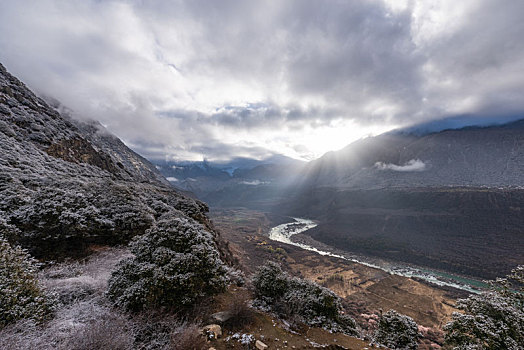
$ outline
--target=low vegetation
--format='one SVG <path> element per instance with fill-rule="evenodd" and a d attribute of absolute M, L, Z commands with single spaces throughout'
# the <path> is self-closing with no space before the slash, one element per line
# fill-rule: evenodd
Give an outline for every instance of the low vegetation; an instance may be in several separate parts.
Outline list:
<path fill-rule="evenodd" d="M 173 329 L 170 335 L 170 350 L 198 350 L 207 349 L 206 344 L 207 345 L 205 337 L 203 337 L 199 327 L 195 324 L 182 323 Z"/>
<path fill-rule="evenodd" d="M 106 296 L 107 284 L 111 272 L 119 260 L 126 259 L 130 253 L 125 249 L 109 248 L 96 253 L 84 261 L 65 262 L 47 267 L 33 276 L 39 280 L 42 289 L 57 296 L 53 314 L 43 322 L 37 322 L 29 315 L 0 329 L 0 350 L 36 349 L 41 350 L 102 349 L 129 350 L 134 349 L 149 350 L 200 349 L 204 339 L 200 334 L 197 323 L 183 321 L 180 315 L 155 311 L 148 311 L 132 314 L 113 306 Z M 0 253 L 4 254 L 3 248 Z"/>
<path fill-rule="evenodd" d="M 249 305 L 249 301 L 246 297 L 234 298 L 231 303 L 228 305 L 228 309 L 226 311 L 229 317 L 224 323 L 225 328 L 229 330 L 236 331 L 240 330 L 254 323 L 255 319 L 255 312 Z"/>
<path fill-rule="evenodd" d="M 101 314 L 95 319 L 91 319 L 82 327 L 78 331 L 75 335 L 67 339 L 63 343 L 65 348 L 72 350 L 97 349 L 100 350 L 128 350 L 133 349 L 134 339 L 134 325 L 129 321 L 125 315 L 107 310 L 107 312 Z"/>
<path fill-rule="evenodd" d="M 30 319 L 37 322 L 40 322 L 47 318 L 51 310 L 51 299 L 47 296 L 39 285 L 37 277 L 37 265 L 35 260 L 30 257 L 28 253 L 19 247 L 10 245 L 7 240 L 0 235 L 0 329 L 16 321 L 23 319 Z"/>
<path fill-rule="evenodd" d="M 53 313 L 45 322 L 36 322 L 30 316 L 9 325 L 0 331 L 0 350 L 32 349 L 47 350 L 108 348 L 119 349 L 132 349 L 126 346 L 133 343 L 134 339 L 135 327 L 127 315 L 111 307 L 104 295 L 106 289 L 109 272 L 119 260 L 128 255 L 127 250 L 113 248 L 93 254 L 90 258 L 84 261 L 65 262 L 58 264 L 50 264 L 37 274 L 34 270 L 35 279 L 38 278 L 40 288 L 54 296 Z"/>
<path fill-rule="evenodd" d="M 393 310 L 392 310 L 380 315 L 374 337 L 375 342 L 392 349 L 408 349 L 416 350 L 418 347 L 418 340 L 420 336 L 418 331 L 418 327 L 415 321 L 411 317 L 400 314 Z"/>
<path fill-rule="evenodd" d="M 175 218 L 171 216 L 160 220 L 143 235 L 136 237 L 130 245 L 130 249 L 134 256 L 124 260 L 119 264 L 109 280 L 108 296 L 117 306 L 130 311 L 139 311 L 150 308 L 157 308 L 178 309 L 189 306 L 205 296 L 215 294 L 224 290 L 228 282 L 225 265 L 221 261 L 211 233 L 204 229 L 202 225 L 184 218 Z"/>
<path fill-rule="evenodd" d="M 454 313 L 452 321 L 445 326 L 447 333 L 445 342 L 454 349 L 506 349 L 515 350 L 522 349 L 524 342 L 524 266 L 519 266 L 509 275 L 491 282 L 492 286 L 491 290 L 475 295 L 471 295 L 466 299 L 458 300 L 457 307 L 464 313 Z"/>
<path fill-rule="evenodd" d="M 313 282 L 289 276 L 278 264 L 269 261 L 255 273 L 252 281 L 256 300 L 255 304 L 260 308 L 273 311 L 284 318 L 295 319 L 310 326 L 322 327 L 336 332 L 357 335 L 355 320 L 343 314 L 340 298 L 331 291 Z"/>

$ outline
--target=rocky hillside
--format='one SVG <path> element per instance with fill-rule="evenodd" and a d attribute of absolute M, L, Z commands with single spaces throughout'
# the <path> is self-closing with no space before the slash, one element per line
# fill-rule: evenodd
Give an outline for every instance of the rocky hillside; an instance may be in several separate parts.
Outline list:
<path fill-rule="evenodd" d="M 89 245 L 124 243 L 137 234 L 142 233 L 163 215 L 188 218 L 192 221 L 201 223 L 219 239 L 206 216 L 207 206 L 203 203 L 180 194 L 160 175 L 152 164 L 128 148 L 117 138 L 109 133 L 98 123 L 73 120 L 65 113 L 60 114 L 57 110 L 35 95 L 22 83 L 10 74 L 0 64 L 0 143 L 2 151 L 0 155 L 0 232 L 10 240 L 28 248 L 32 254 L 38 257 L 58 257 L 66 255 L 82 254 Z M 224 247 L 225 243 L 217 242 Z"/>

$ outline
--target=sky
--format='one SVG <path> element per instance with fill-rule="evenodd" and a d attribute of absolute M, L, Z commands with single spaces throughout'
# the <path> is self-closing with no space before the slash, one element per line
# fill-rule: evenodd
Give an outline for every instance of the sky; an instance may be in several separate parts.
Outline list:
<path fill-rule="evenodd" d="M 524 0 L 360 0 L 268 0 L 156 0 L 105 1 L 101 0 L 0 0 L 0 63 L 39 94 L 54 97 L 73 110 L 76 117 L 98 120 L 134 150 L 150 159 L 223 161 L 236 157 L 265 158 L 277 153 L 303 160 L 313 159 L 328 151 L 339 149 L 356 140 L 397 128 L 457 116 L 471 124 L 484 120 L 504 120 L 524 117 Z"/>

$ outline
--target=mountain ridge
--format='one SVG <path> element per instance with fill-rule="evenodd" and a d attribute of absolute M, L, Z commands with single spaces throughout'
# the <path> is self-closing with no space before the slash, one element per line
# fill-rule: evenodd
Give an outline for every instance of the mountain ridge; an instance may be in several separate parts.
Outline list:
<path fill-rule="evenodd" d="M 503 125 L 480 127 L 468 127 L 460 129 L 451 129 L 423 135 L 388 133 L 354 142 L 339 151 L 329 153 L 314 161 L 308 163 L 302 175 L 305 180 L 298 186 L 324 186 L 350 188 L 384 188 L 397 187 L 484 186 L 493 187 L 502 186 L 507 187 L 524 185 L 524 121 L 520 120 Z M 409 167 L 410 163 L 421 165 L 418 169 Z"/>
<path fill-rule="evenodd" d="M 131 150 L 117 138 L 110 134 L 97 123 L 74 120 L 67 113 L 61 114 L 32 92 L 0 64 L 0 141 L 3 151 L 0 156 L 0 233 L 13 243 L 19 244 L 28 249 L 37 258 L 52 259 L 85 254 L 92 244 L 125 244 L 133 237 L 144 232 L 164 216 L 180 217 L 202 225 L 212 234 L 224 260 L 233 261 L 231 254 L 206 215 L 208 208 L 204 203 L 180 193 L 167 182 L 151 163 Z"/>
<path fill-rule="evenodd" d="M 441 269 L 482 278 L 491 278 L 508 273 L 524 256 L 514 247 L 524 245 L 524 121 L 520 120 L 502 125 L 444 130 L 424 135 L 388 133 L 356 142 L 337 152 L 330 153 L 306 165 L 299 182 L 288 193 L 288 199 L 277 205 L 275 211 L 298 217 L 307 217 L 318 221 L 319 225 L 306 233 L 318 241 L 351 252 Z"/>

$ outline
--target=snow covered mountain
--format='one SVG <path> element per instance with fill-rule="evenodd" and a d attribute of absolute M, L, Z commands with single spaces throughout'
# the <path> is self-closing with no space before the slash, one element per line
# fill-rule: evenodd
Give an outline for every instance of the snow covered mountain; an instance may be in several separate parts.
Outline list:
<path fill-rule="evenodd" d="M 212 207 L 248 207 L 260 209 L 266 209 L 276 202 L 295 179 L 306 163 L 301 161 L 282 156 L 275 156 L 262 160 L 239 158 L 224 163 L 200 162 L 180 162 L 154 161 L 159 170 L 176 188 L 193 193 Z"/>

